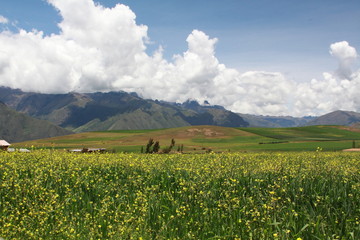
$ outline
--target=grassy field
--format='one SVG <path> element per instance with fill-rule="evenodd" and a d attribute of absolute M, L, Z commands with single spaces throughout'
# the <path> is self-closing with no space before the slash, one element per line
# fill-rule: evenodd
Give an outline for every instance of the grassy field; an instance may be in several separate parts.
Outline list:
<path fill-rule="evenodd" d="M 340 126 L 308 126 L 306 127 L 282 128 L 240 128 L 243 130 L 262 136 L 270 138 L 282 140 L 303 141 L 320 141 L 343 140 L 360 140 L 360 132 L 356 129 L 355 129 L 347 128 Z"/>
<path fill-rule="evenodd" d="M 7 239 L 164 239 L 279 239 L 283 240 L 292 239 L 300 240 L 309 239 L 360 239 L 360 153 L 329 153 L 323 152 L 188 154 L 171 154 L 167 155 L 149 154 L 80 154 L 49 150 L 39 150 L 28 153 L 0 153 L 0 237 Z"/>
<path fill-rule="evenodd" d="M 353 141 L 360 142 L 360 133 L 357 129 L 353 129 L 337 126 L 318 126 L 291 128 L 228 128 L 212 126 L 194 126 L 180 128 L 147 130 L 114 131 L 100 132 L 89 132 L 47 139 L 42 139 L 38 140 L 14 144 L 14 147 L 27 147 L 65 149 L 90 147 L 99 148 L 104 148 L 119 152 L 140 152 L 141 148 L 145 146 L 150 138 L 160 142 L 162 149 L 170 144 L 171 139 L 175 139 L 176 143 L 174 150 L 183 144 L 185 153 L 198 153 L 208 151 L 208 149 L 217 152 L 240 151 L 314 151 L 318 148 L 322 148 L 325 151 L 336 151 L 353 147 Z M 359 144 L 356 142 L 356 148 Z"/>

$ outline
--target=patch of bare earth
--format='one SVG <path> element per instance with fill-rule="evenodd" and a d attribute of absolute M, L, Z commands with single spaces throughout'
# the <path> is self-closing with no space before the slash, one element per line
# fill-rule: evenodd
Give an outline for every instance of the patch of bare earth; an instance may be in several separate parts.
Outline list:
<path fill-rule="evenodd" d="M 360 152 L 360 148 L 353 148 L 349 149 L 345 149 L 342 151 L 347 152 Z"/>
<path fill-rule="evenodd" d="M 212 129 L 208 128 L 191 128 L 186 130 L 187 136 L 203 135 L 207 137 L 217 137 L 224 136 L 224 133 L 216 131 Z"/>
<path fill-rule="evenodd" d="M 340 126 L 339 129 L 348 130 L 349 131 L 356 132 L 360 132 L 360 129 L 358 128 L 353 127 L 349 126 L 351 127 L 345 126 Z"/>

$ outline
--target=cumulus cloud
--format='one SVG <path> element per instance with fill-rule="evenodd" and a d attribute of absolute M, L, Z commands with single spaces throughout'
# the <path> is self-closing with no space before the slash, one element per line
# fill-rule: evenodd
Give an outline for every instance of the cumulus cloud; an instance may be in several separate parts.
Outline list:
<path fill-rule="evenodd" d="M 334 74 L 328 73 L 327 72 L 323 74 L 323 79 L 318 80 L 314 79 L 309 83 L 303 83 L 298 85 L 296 93 L 296 97 L 295 110 L 297 115 L 316 115 L 341 109 L 344 110 L 360 111 L 360 98 L 357 91 L 360 86 L 360 69 L 354 72 L 351 68 L 357 59 L 357 53 L 355 48 L 351 46 L 345 41 L 330 44 L 330 54 L 338 60 L 339 64 L 338 68 Z"/>
<path fill-rule="evenodd" d="M 349 79 L 351 76 L 352 72 L 351 68 L 353 64 L 357 58 L 357 52 L 355 48 L 350 46 L 348 42 L 345 41 L 339 42 L 330 45 L 330 53 L 335 57 L 336 57 L 339 63 L 339 67 L 337 71 L 338 76 L 341 78 L 345 79 Z"/>
<path fill-rule="evenodd" d="M 355 109 L 360 105 L 360 99 L 352 89 L 359 86 L 360 74 L 351 71 L 352 64 L 356 59 L 356 50 L 344 42 L 331 45 L 331 54 L 339 60 L 338 74 L 343 74 L 340 81 L 337 75 L 325 74 L 323 80 L 314 80 L 309 83 L 298 84 L 286 79 L 281 72 L 250 71 L 243 73 L 227 67 L 216 58 L 215 47 L 218 39 L 210 37 L 200 30 L 193 30 L 186 39 L 188 48 L 185 52 L 175 55 L 171 61 L 164 59 L 162 46 L 152 55 L 146 54 L 146 46 L 149 41 L 147 25 L 137 25 L 135 13 L 127 6 L 118 4 L 112 8 L 106 8 L 89 0 L 48 0 L 58 11 L 63 18 L 59 25 L 60 33 L 46 36 L 40 31 L 34 30 L 30 32 L 21 29 L 17 33 L 6 31 L 0 32 L 0 85 L 23 89 L 25 91 L 35 91 L 51 93 L 110 91 L 119 90 L 134 91 L 147 98 L 183 102 L 190 98 L 202 102 L 206 100 L 213 104 L 221 105 L 235 112 L 276 115 L 302 115 L 311 114 L 341 107 Z"/>
<path fill-rule="evenodd" d="M 360 111 L 360 98 L 357 90 L 359 89 L 360 85 L 360 71 L 352 74 L 352 78 L 338 80 L 335 75 L 328 73 L 323 73 L 324 76 L 322 80 L 313 79 L 309 84 L 299 84 L 296 95 L 296 115 L 316 115 L 342 109 L 340 110 Z"/>

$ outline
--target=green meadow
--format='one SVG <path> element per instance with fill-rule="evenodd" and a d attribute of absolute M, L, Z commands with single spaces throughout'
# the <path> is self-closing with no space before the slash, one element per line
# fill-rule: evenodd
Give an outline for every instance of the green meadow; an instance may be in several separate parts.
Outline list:
<path fill-rule="evenodd" d="M 89 132 L 19 143 L 14 144 L 14 147 L 52 148 L 57 149 L 88 148 L 105 148 L 108 150 L 118 152 L 140 152 L 146 145 L 150 138 L 160 142 L 160 148 L 164 148 L 170 145 L 171 139 L 174 139 L 176 143 L 172 151 L 176 151 L 182 145 L 184 153 L 199 153 L 207 151 L 221 152 L 238 151 L 314 151 L 318 149 L 325 151 L 337 151 L 345 149 L 352 148 L 354 143 L 356 148 L 360 143 L 360 131 L 357 129 L 346 128 L 341 126 L 316 126 L 289 128 L 231 128 L 212 126 L 192 126 L 186 127 L 166 129 L 138 130 L 125 130 L 111 131 Z"/>

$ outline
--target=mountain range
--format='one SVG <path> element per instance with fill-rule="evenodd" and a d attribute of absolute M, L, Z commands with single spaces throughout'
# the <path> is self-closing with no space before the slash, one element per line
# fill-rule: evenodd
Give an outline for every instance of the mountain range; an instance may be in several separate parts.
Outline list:
<path fill-rule="evenodd" d="M 291 127 L 306 126 L 309 122 L 317 118 L 309 116 L 305 117 L 301 117 L 283 116 L 266 116 L 258 115 L 244 114 L 238 113 L 243 119 L 249 123 L 249 127 L 261 127 L 272 128 Z"/>
<path fill-rule="evenodd" d="M 303 117 L 299 118 L 288 116 L 264 116 L 236 113 L 230 111 L 221 106 L 211 105 L 207 102 L 200 104 L 194 100 L 189 100 L 183 103 L 175 103 L 141 98 L 135 93 L 117 92 L 77 93 L 73 92 L 65 94 L 48 94 L 32 92 L 23 92 L 23 90 L 0 87 L 0 101 L 2 102 L 0 116 L 0 138 L 6 138 L 10 141 L 20 141 L 58 135 L 69 134 L 74 132 L 139 129 L 169 128 L 196 125 L 210 125 L 230 127 L 293 127 L 311 125 L 351 125 L 360 121 L 360 113 L 344 111 L 338 111 L 318 117 Z M 17 121 L 8 121 L 3 112 L 15 119 L 26 116 L 34 122 L 42 120 L 40 125 L 56 127 L 57 131 L 45 134 L 50 131 L 39 130 L 36 124 L 31 127 L 26 127 L 28 131 L 38 133 L 31 136 L 21 136 L 17 134 L 11 134 L 8 126 L 14 129 L 22 129 L 23 124 L 15 124 Z"/>
<path fill-rule="evenodd" d="M 188 101 L 182 104 L 172 103 L 154 100 L 148 100 L 141 98 L 134 93 L 119 92 L 97 93 L 78 93 L 56 94 L 48 94 L 29 92 L 24 92 L 18 89 L 13 89 L 0 87 L 0 100 L 15 111 L 25 114 L 34 118 L 48 121 L 58 126 L 74 132 L 132 129 L 144 129 L 167 128 L 196 125 L 212 125 L 230 127 L 246 127 L 249 125 L 242 117 L 237 114 L 227 110 L 220 106 L 201 105 L 195 101 Z"/>

